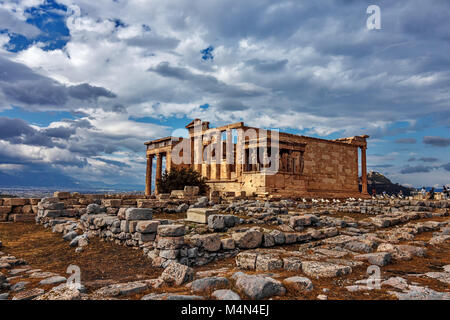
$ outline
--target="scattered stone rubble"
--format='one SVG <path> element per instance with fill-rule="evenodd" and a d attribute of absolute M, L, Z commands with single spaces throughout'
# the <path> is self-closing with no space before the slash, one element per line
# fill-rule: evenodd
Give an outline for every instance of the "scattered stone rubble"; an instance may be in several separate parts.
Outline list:
<path fill-rule="evenodd" d="M 155 198 L 106 198 L 57 192 L 52 198 L 34 199 L 3 199 L 0 210 L 7 221 L 29 221 L 29 218 L 16 218 L 20 215 L 32 215 L 36 222 L 61 234 L 69 250 L 83 251 L 91 239 L 96 237 L 142 251 L 149 259 L 149 266 L 165 269 L 159 278 L 106 286 L 90 294 L 90 298 L 121 298 L 165 285 L 187 286 L 193 295 L 167 294 L 147 294 L 141 299 L 203 299 L 206 292 L 216 299 L 236 299 L 244 298 L 261 299 L 285 295 L 287 287 L 306 292 L 313 290 L 315 278 L 338 278 L 352 273 L 354 269 L 362 266 L 375 265 L 382 268 L 390 264 L 426 256 L 428 246 L 438 246 L 450 240 L 449 201 L 438 201 L 369 199 L 358 201 L 301 201 L 273 199 L 269 201 L 249 197 L 224 200 L 216 197 L 212 199 L 175 192 Z M 64 285 L 65 278 L 54 274 L 42 274 L 42 285 L 56 285 L 50 291 L 44 292 L 39 287 L 28 291 L 26 280 L 12 288 L 5 275 L 0 274 L 0 287 L 3 292 L 0 299 L 55 299 L 59 298 L 86 299 L 85 293 Z M 448 294 L 387 278 L 384 285 L 394 282 L 394 288 L 402 291 L 393 293 L 399 299 L 409 299 L 434 297 L 448 299 Z M 232 274 L 227 270 L 203 276 L 194 272 L 194 267 L 206 265 L 214 261 L 235 257 L 235 267 L 241 271 Z M 0 270 L 16 268 L 26 263 L 14 257 L 5 255 L 0 257 Z M 449 284 L 449 267 L 439 272 L 429 272 L 422 275 Z M 414 240 L 417 235 L 430 231 L 434 233 L 430 241 L 421 243 Z M 276 280 L 276 272 L 292 271 L 299 275 Z M 350 291 L 364 290 L 364 283 L 346 287 Z M 174 219 L 157 218 L 159 213 L 174 214 Z M 175 215 L 186 211 L 186 219 Z M 320 295 L 319 299 L 326 299 L 326 295 Z"/>

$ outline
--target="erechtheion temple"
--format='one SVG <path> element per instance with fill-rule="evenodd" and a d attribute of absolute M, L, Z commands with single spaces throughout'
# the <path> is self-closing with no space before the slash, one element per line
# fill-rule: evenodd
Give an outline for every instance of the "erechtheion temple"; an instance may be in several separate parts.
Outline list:
<path fill-rule="evenodd" d="M 314 138 L 245 126 L 243 122 L 231 124 L 216 128 L 210 128 L 208 123 L 197 118 L 186 126 L 189 137 L 168 137 L 146 142 L 147 152 L 146 195 L 152 194 L 152 173 L 153 159 L 156 158 L 156 175 L 154 182 L 162 176 L 163 164 L 165 162 L 165 170 L 169 171 L 174 168 L 191 168 L 198 171 L 207 179 L 207 183 L 211 190 L 221 193 L 231 193 L 262 196 L 270 195 L 284 197 L 367 197 L 366 154 L 368 135 L 330 140 Z M 361 173 L 362 191 L 359 187 L 359 150 L 361 150 Z M 155 183 L 155 193 L 158 194 L 158 189 Z"/>

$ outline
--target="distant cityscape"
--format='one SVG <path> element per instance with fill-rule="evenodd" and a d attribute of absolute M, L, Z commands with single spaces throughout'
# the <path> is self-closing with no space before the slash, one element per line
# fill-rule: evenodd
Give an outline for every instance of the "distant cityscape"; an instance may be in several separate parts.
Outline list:
<path fill-rule="evenodd" d="M 77 189 L 55 188 L 38 188 L 28 187 L 30 188 L 22 187 L 17 187 L 13 188 L 0 188 L 0 197 L 8 196 L 24 198 L 37 198 L 52 197 L 55 191 L 67 191 L 72 193 L 77 192 L 81 194 L 120 194 L 141 195 L 145 193 L 141 190 L 136 190 L 102 189 Z"/>

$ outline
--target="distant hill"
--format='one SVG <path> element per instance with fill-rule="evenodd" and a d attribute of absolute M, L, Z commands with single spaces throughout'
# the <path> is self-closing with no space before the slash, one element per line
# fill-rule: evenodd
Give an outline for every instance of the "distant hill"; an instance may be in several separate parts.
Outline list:
<path fill-rule="evenodd" d="M 368 186 L 368 190 L 369 194 L 373 194 L 373 189 L 375 189 L 376 194 L 382 194 L 384 190 L 389 195 L 395 194 L 396 196 L 401 190 L 404 196 L 408 196 L 416 189 L 403 186 L 397 183 L 392 183 L 390 179 L 378 172 L 374 171 L 370 171 L 367 175 Z"/>
<path fill-rule="evenodd" d="M 47 174 L 43 172 L 39 172 L 27 171 L 23 172 L 17 171 L 12 174 L 7 174 L 0 171 L 0 187 L 56 187 L 73 188 L 80 187 L 79 183 L 73 179 L 63 174 L 55 172 L 51 174 Z"/>
<path fill-rule="evenodd" d="M 119 191 L 136 191 L 145 189 L 145 185 L 129 184 L 124 183 L 122 184 L 115 184 L 111 185 L 98 181 L 93 181 L 85 182 L 79 181 L 59 172 L 53 172 L 51 173 L 27 170 L 28 171 L 17 171 L 12 174 L 7 174 L 0 171 L 0 188 L 41 188 L 59 190 L 87 190 L 110 191 L 118 190 Z"/>

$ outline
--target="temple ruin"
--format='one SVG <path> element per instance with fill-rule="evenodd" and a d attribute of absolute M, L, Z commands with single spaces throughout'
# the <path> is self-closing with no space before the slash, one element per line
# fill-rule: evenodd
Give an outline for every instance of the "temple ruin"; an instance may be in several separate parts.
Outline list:
<path fill-rule="evenodd" d="M 326 198 L 367 197 L 366 151 L 368 135 L 330 140 L 315 138 L 245 126 L 243 122 L 236 123 L 210 129 L 209 123 L 197 118 L 186 126 L 188 137 L 168 137 L 146 142 L 147 150 L 146 195 L 151 195 L 153 182 L 161 178 L 164 164 L 167 172 L 174 168 L 191 168 L 201 173 L 206 179 L 211 191 L 217 191 L 221 194 L 229 193 L 262 196 L 289 197 L 321 197 Z M 153 158 L 156 158 L 156 175 L 152 177 Z M 361 159 L 361 191 L 359 185 L 359 159 Z M 159 193 L 155 182 L 155 194 Z"/>

